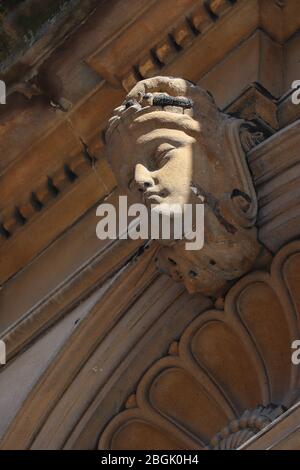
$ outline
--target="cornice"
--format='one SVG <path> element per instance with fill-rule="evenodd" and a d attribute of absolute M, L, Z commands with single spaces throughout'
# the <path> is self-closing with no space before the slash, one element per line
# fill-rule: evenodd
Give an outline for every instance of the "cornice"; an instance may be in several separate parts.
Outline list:
<path fill-rule="evenodd" d="M 284 39 L 278 33 L 282 30 L 278 26 L 281 17 L 277 15 L 279 8 L 276 2 L 262 2 L 255 0 L 239 0 L 235 2 L 224 0 L 201 2 L 194 0 L 185 0 L 176 11 L 169 12 L 169 0 L 159 1 L 147 2 L 130 2 L 130 8 L 125 8 L 123 2 L 104 3 L 66 40 L 63 48 L 54 49 L 36 72 L 37 82 L 26 81 L 26 87 L 17 87 L 9 99 L 2 119 L 6 119 L 2 141 L 7 150 L 3 154 L 0 182 L 2 189 L 0 208 L 1 219 L 0 250 L 7 261 L 0 276 L 1 284 L 21 269 L 67 228 L 97 201 L 109 193 L 115 184 L 104 160 L 103 145 L 99 136 L 112 109 L 120 103 L 125 95 L 125 90 L 141 78 L 147 77 L 156 73 L 181 76 L 197 82 L 232 50 L 259 27 L 281 43 Z M 80 209 L 71 208 L 66 204 L 75 188 L 82 188 L 82 195 L 87 184 L 91 186 L 92 198 L 82 199 Z M 56 232 L 40 238 L 37 220 L 43 220 L 43 228 L 48 232 L 44 214 L 49 214 L 49 224 L 54 205 L 57 209 Z M 27 236 L 36 237 L 36 243 L 26 247 L 26 255 L 12 255 L 17 238 L 25 245 Z M 267 124 L 276 127 L 272 102 L 259 106 Z M 95 166 L 106 187 L 103 191 L 97 189 L 97 179 L 91 176 Z M 66 221 L 61 215 L 64 210 L 71 210 L 72 216 Z M 122 50 L 123 54 L 112 55 L 114 50 Z M 270 23 L 267 19 L 272 12 L 274 21 Z M 140 34 L 147 25 L 148 34 Z M 44 76 L 49 77 L 49 83 L 45 83 Z M 231 35 L 233 27 L 237 34 Z M 138 45 L 135 39 L 137 34 L 139 38 Z M 85 41 L 80 40 L 83 34 Z"/>

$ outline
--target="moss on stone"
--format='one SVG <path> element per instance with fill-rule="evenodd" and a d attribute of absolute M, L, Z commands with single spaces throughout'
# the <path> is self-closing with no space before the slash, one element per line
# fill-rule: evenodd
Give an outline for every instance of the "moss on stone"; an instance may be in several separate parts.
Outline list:
<path fill-rule="evenodd" d="M 0 3 L 0 62 L 3 63 L 10 58 L 12 58 L 26 47 L 26 43 L 30 45 L 34 43 L 40 36 L 43 32 L 48 24 L 54 20 L 64 9 L 69 4 L 74 0 L 43 0 L 43 3 L 36 0 L 5 0 Z M 8 15 L 10 15 L 8 23 L 9 27 L 6 25 Z M 0 71 L 3 65 L 0 64 Z"/>
<path fill-rule="evenodd" d="M 69 3 L 70 0 L 52 0 L 50 3 L 44 2 L 42 6 L 35 5 L 28 13 L 20 12 L 15 21 L 16 26 L 20 31 L 20 33 L 34 35 L 42 28 L 44 24 L 51 20 L 56 14 L 58 14 L 63 5 Z"/>
<path fill-rule="evenodd" d="M 70 32 L 75 25 L 82 19 L 99 0 L 0 0 L 0 69 L 1 79 L 5 79 L 9 83 L 20 79 L 23 74 L 24 70 L 19 70 L 19 65 L 23 63 L 23 57 L 30 48 L 44 36 L 48 38 L 46 41 L 48 47 L 50 38 L 55 44 L 55 36 L 53 36 L 53 32 L 57 31 L 59 36 L 60 31 L 66 32 Z"/>

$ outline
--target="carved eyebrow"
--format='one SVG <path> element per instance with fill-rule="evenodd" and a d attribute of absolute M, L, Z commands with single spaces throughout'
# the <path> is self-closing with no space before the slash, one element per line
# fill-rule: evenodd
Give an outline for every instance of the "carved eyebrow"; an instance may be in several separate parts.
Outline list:
<path fill-rule="evenodd" d="M 169 144 L 174 147 L 181 147 L 189 143 L 194 143 L 194 138 L 187 133 L 181 130 L 175 128 L 173 129 L 169 128 L 163 129 L 158 128 L 150 131 L 137 138 L 137 145 L 143 145 L 146 149 L 150 149 L 160 145 L 163 143 L 165 144 Z"/>
<path fill-rule="evenodd" d="M 145 94 L 143 98 L 148 99 L 152 97 L 152 105 L 155 106 L 162 106 L 160 107 L 169 106 L 175 106 L 184 108 L 189 109 L 193 107 L 193 102 L 191 99 L 183 97 L 175 97 L 164 94 L 150 95 L 152 94 Z"/>

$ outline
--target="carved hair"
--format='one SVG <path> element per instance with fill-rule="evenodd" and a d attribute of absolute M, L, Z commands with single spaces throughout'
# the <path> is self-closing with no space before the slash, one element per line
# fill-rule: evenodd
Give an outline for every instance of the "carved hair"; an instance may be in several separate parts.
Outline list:
<path fill-rule="evenodd" d="M 190 81 L 177 78 L 160 76 L 140 81 L 136 85 L 129 93 L 122 104 L 114 110 L 113 115 L 109 121 L 105 136 L 105 142 L 109 143 L 112 133 L 118 126 L 122 119 L 127 116 L 126 111 L 133 106 L 137 111 L 144 107 L 156 107 L 163 109 L 167 106 L 179 107 L 183 109 L 192 109 L 196 119 L 201 117 L 207 119 L 213 118 L 214 122 L 218 117 L 220 113 L 216 105 L 212 96 L 206 91 L 195 85 Z"/>

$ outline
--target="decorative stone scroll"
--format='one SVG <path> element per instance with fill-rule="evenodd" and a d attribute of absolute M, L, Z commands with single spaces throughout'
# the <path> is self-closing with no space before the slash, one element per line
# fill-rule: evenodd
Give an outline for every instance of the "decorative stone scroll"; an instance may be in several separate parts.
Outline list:
<path fill-rule="evenodd" d="M 299 367 L 292 363 L 292 342 L 300 337 L 299 315 L 300 311 L 300 242 L 296 241 L 283 248 L 274 259 L 269 273 L 260 271 L 245 275 L 227 294 L 223 310 L 210 310 L 200 315 L 188 326 L 179 341 L 171 344 L 168 355 L 155 363 L 141 379 L 136 391 L 127 401 L 125 410 L 116 415 L 104 430 L 99 443 L 100 449 L 201 449 L 236 448 L 275 419 L 298 399 L 300 394 Z"/>
<path fill-rule="evenodd" d="M 115 109 L 106 133 L 107 153 L 120 187 L 131 194 L 136 202 L 143 202 L 147 205 L 180 205 L 205 203 L 204 246 L 200 251 L 186 251 L 186 240 L 160 240 L 163 245 L 159 255 L 159 266 L 176 280 L 184 282 L 189 292 L 200 292 L 206 295 L 217 295 L 228 290 L 233 280 L 239 278 L 251 269 L 261 249 L 257 239 L 256 221 L 257 207 L 256 195 L 244 153 L 264 138 L 250 123 L 231 117 L 220 112 L 209 94 L 190 82 L 181 79 L 165 77 L 154 77 L 140 82 L 132 89 L 121 106 Z"/>

